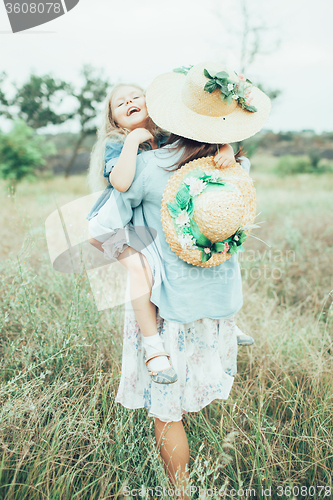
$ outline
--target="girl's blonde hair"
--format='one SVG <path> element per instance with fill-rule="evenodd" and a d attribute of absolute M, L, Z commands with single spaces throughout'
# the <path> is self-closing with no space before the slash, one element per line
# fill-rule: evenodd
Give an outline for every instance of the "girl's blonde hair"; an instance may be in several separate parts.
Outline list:
<path fill-rule="evenodd" d="M 103 174 L 104 166 L 104 158 L 106 143 L 110 138 L 114 141 L 123 142 L 125 138 L 128 134 L 129 130 L 118 126 L 115 121 L 112 115 L 112 99 L 117 90 L 125 86 L 131 86 L 136 88 L 145 94 L 144 90 L 139 86 L 135 84 L 129 84 L 121 83 L 112 88 L 107 97 L 102 117 L 102 122 L 100 127 L 97 132 L 97 140 L 92 150 L 90 158 L 90 162 L 87 181 L 92 193 L 103 189 L 109 184 Z M 162 130 L 154 124 L 150 118 L 149 120 L 148 127 L 151 133 L 156 137 Z"/>

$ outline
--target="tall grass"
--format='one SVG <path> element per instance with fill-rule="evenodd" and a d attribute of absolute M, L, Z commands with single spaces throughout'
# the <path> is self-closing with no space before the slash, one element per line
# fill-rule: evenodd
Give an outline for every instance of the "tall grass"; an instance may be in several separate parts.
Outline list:
<path fill-rule="evenodd" d="M 153 424 L 143 409 L 132 411 L 114 404 L 121 366 L 122 307 L 99 313 L 95 306 L 86 275 L 62 275 L 53 271 L 49 262 L 43 230 L 44 219 L 55 209 L 52 193 L 58 191 L 57 205 L 86 194 L 83 178 L 75 177 L 68 182 L 53 180 L 19 186 L 15 200 L 5 197 L 1 209 L 3 223 L 1 285 L 1 337 L 0 436 L 1 448 L 0 471 L 0 498 L 4 500 L 32 499 L 37 500 L 122 498 L 126 489 L 169 487 L 155 446 Z M 192 498 L 199 498 L 199 488 L 223 489 L 226 498 L 247 497 L 266 498 L 261 490 L 271 488 L 271 498 L 328 498 L 329 489 L 321 490 L 321 486 L 332 487 L 333 439 L 332 284 L 333 259 L 332 198 L 333 176 L 312 177 L 304 175 L 283 179 L 254 170 L 260 215 L 258 219 L 267 221 L 255 234 L 270 245 L 250 237 L 241 261 L 244 278 L 244 306 L 237 318 L 238 325 L 256 339 L 255 347 L 239 349 L 238 372 L 230 397 L 226 402 L 215 402 L 197 413 L 185 415 L 184 422 L 190 445 L 191 484 L 198 489 Z M 173 498 L 166 491 L 160 498 Z M 210 498 L 220 498 L 208 491 Z"/>

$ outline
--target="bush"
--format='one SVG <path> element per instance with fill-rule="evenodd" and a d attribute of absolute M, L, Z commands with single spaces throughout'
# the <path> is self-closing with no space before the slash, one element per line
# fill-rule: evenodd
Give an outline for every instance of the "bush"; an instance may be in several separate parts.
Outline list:
<path fill-rule="evenodd" d="M 44 157 L 50 154 L 53 154 L 55 150 L 53 144 L 45 142 L 45 137 L 36 134 L 34 130 L 26 125 L 24 121 L 20 120 L 14 123 L 12 130 L 8 133 L 4 133 L 0 131 L 0 178 L 8 180 L 8 184 L 15 190 L 16 186 L 23 178 L 32 179 L 36 179 L 36 170 L 42 168 L 46 163 Z"/>
<path fill-rule="evenodd" d="M 276 165 L 274 170 L 276 174 L 282 176 L 299 174 L 303 173 L 314 174 L 321 174 L 323 173 L 332 172 L 332 168 L 327 164 L 319 165 L 319 161 L 313 161 L 313 158 L 302 158 L 289 155 L 285 155 L 280 158 Z"/>

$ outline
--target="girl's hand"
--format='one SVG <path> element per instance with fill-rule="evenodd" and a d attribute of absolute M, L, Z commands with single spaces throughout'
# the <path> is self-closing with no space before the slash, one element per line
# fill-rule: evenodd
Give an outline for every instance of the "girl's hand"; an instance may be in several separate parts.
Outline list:
<path fill-rule="evenodd" d="M 153 135 L 146 129 L 144 128 L 136 128 L 128 134 L 128 137 L 132 137 L 140 144 L 146 141 L 149 141 L 154 139 Z"/>
<path fill-rule="evenodd" d="M 218 151 L 214 157 L 214 161 L 216 164 L 218 168 L 223 168 L 230 167 L 235 164 L 235 160 L 233 148 L 229 145 L 227 144 L 219 148 L 221 149 Z"/>

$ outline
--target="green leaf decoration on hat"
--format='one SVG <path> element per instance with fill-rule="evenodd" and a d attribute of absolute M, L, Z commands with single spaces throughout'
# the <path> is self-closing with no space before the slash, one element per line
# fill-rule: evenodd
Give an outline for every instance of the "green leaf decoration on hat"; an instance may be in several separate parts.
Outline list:
<path fill-rule="evenodd" d="M 177 205 L 179 204 L 173 203 L 167 203 L 168 208 L 169 212 L 172 217 L 177 217 L 181 212 L 181 208 Z"/>
<path fill-rule="evenodd" d="M 187 75 L 188 71 L 194 66 L 192 65 L 188 66 L 184 66 L 177 68 L 173 69 L 173 72 L 178 73 L 182 73 L 186 75 Z"/>
<path fill-rule="evenodd" d="M 206 173 L 200 169 L 195 169 L 184 176 L 175 197 L 175 202 L 167 203 L 169 213 L 173 220 L 175 230 L 178 236 L 179 243 L 188 245 L 185 247 L 195 248 L 201 250 L 201 257 L 202 263 L 206 262 L 216 253 L 229 253 L 232 255 L 240 251 L 244 251 L 242 244 L 247 237 L 246 233 L 240 228 L 231 236 L 224 241 L 212 243 L 200 230 L 199 225 L 193 220 L 194 204 L 194 200 L 199 194 L 205 190 L 209 191 L 218 189 L 225 190 L 238 191 L 233 185 L 222 180 L 216 170 L 210 173 Z"/>
<path fill-rule="evenodd" d="M 252 113 L 257 112 L 257 108 L 249 103 L 253 100 L 246 94 L 249 93 L 249 89 L 252 85 L 251 81 L 247 79 L 244 81 L 241 80 L 237 83 L 230 79 L 229 80 L 229 75 L 225 70 L 214 74 L 210 73 L 205 68 L 203 72 L 208 81 L 204 86 L 204 90 L 211 93 L 217 89 L 219 89 L 221 94 L 221 98 L 228 106 L 235 99 L 242 108 Z"/>
<path fill-rule="evenodd" d="M 178 191 L 176 195 L 175 201 L 179 206 L 182 209 L 186 208 L 188 204 L 190 197 L 190 195 L 188 187 L 185 185 L 183 185 Z"/>

